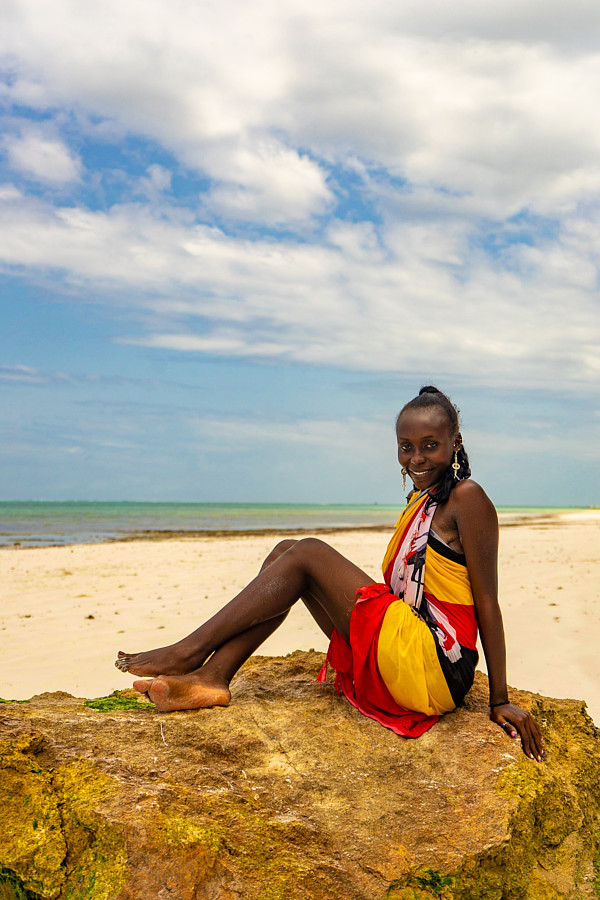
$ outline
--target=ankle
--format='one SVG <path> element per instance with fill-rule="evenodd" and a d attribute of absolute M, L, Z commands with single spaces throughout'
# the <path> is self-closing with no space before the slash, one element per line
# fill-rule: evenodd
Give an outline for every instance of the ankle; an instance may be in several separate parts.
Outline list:
<path fill-rule="evenodd" d="M 212 663 L 212 658 L 198 670 L 197 674 L 201 674 L 204 680 L 214 686 L 229 688 L 229 684 L 234 673 L 230 673 L 227 668 L 221 665 Z"/>
<path fill-rule="evenodd" d="M 177 650 L 181 659 L 187 663 L 193 665 L 193 668 L 199 668 L 204 664 L 210 653 L 205 651 L 195 643 L 191 641 L 188 642 L 188 638 L 185 638 L 177 644 Z"/>

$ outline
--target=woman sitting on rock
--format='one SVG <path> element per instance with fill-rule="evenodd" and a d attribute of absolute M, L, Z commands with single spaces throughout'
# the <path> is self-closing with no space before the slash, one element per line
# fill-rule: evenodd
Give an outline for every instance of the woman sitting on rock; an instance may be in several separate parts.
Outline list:
<path fill-rule="evenodd" d="M 230 700 L 229 682 L 244 662 L 284 621 L 292 605 L 301 599 L 330 641 L 326 662 L 318 678 L 324 680 L 328 661 L 336 671 L 336 685 L 357 709 L 403 736 L 416 737 L 460 703 L 472 684 L 477 660 L 476 642 L 478 626 L 489 672 L 490 718 L 513 737 L 520 736 L 525 754 L 540 762 L 543 754 L 540 729 L 531 715 L 510 702 L 507 692 L 504 631 L 497 596 L 498 523 L 494 507 L 482 488 L 470 478 L 469 464 L 459 429 L 458 411 L 447 396 L 429 385 L 401 409 L 396 425 L 399 459 L 404 480 L 407 474 L 414 484 L 383 561 L 384 583 L 377 584 L 363 571 L 320 539 L 282 540 L 269 555 L 255 579 L 215 615 L 186 638 L 168 647 L 136 654 L 119 652 L 116 665 L 120 670 L 151 679 L 134 681 L 134 689 L 146 694 L 163 711 L 227 705 Z"/>

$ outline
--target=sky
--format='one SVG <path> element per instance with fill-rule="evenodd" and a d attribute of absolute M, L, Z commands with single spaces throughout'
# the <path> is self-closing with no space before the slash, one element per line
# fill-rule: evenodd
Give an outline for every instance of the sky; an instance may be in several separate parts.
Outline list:
<path fill-rule="evenodd" d="M 446 390 L 461 409 L 462 431 L 474 475 L 498 505 L 600 505 L 600 114 L 600 6 L 596 0 L 456 0 L 360 0 L 2 0 L 0 21 L 0 499 L 396 503 L 403 501 L 393 428 L 397 411 L 428 382 Z"/>

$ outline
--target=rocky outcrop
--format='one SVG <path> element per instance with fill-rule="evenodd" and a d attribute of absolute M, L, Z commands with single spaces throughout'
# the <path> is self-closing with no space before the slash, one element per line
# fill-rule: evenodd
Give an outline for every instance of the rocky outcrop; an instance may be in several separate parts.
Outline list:
<path fill-rule="evenodd" d="M 201 898 L 259 900 L 452 900 L 550 900 L 596 898 L 593 862 L 599 844 L 600 737 L 581 702 L 549 699 L 515 691 L 519 704 L 531 708 L 545 732 L 546 762 L 533 764 L 487 717 L 487 681 L 479 674 L 465 704 L 418 740 L 404 740 L 357 713 L 332 687 L 314 682 L 323 656 L 298 652 L 284 658 L 254 658 L 235 681 L 230 708 L 165 714 L 124 694 L 93 707 L 66 694 L 43 694 L 26 703 L 0 705 L 0 816 L 0 900 L 26 897 L 103 900 L 197 900 Z"/>

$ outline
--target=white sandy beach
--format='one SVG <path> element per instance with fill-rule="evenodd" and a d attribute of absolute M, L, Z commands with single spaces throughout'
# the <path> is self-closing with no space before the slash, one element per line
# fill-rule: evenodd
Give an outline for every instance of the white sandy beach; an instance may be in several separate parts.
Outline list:
<path fill-rule="evenodd" d="M 3 598 L 0 620 L 0 698 L 22 700 L 40 692 L 63 690 L 78 696 L 97 697 L 131 685 L 132 678 L 120 673 L 113 664 L 117 649 L 136 651 L 170 643 L 187 633 L 215 611 L 253 577 L 276 537 L 246 536 L 123 542 L 37 549 L 0 549 Z M 511 685 L 552 696 L 584 699 L 594 720 L 600 725 L 600 621 L 597 605 L 600 599 L 600 513 L 593 511 L 557 515 L 545 521 L 501 528 L 500 559 L 500 594 L 508 645 L 508 675 Z M 300 603 L 280 630 L 260 649 L 266 655 L 282 655 L 297 649 L 326 649 L 327 641 Z M 379 565 L 390 533 L 358 531 L 319 534 L 375 578 L 381 580 Z"/>

